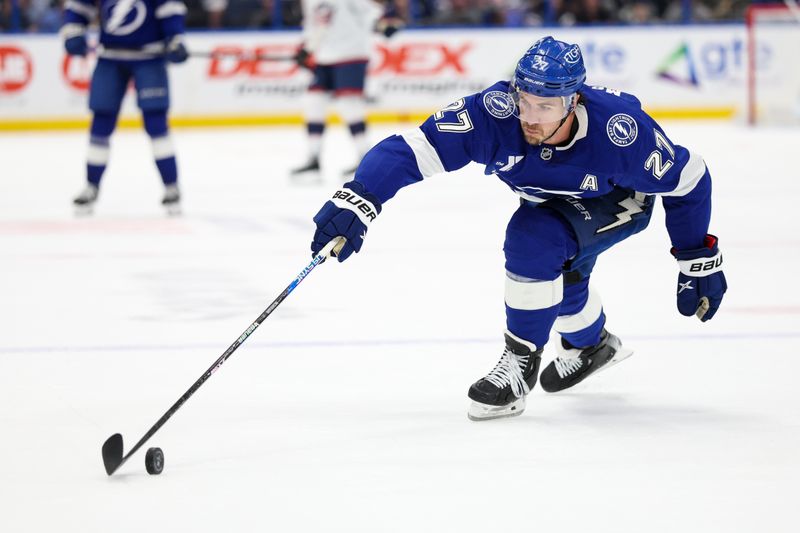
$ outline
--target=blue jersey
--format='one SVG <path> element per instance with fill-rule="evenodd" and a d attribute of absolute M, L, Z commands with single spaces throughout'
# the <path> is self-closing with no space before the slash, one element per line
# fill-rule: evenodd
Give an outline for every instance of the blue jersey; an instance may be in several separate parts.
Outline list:
<path fill-rule="evenodd" d="M 682 249 L 702 247 L 709 225 L 711 181 L 705 164 L 700 156 L 671 141 L 657 123 L 642 110 L 640 102 L 632 95 L 599 87 L 584 87 L 575 114 L 578 129 L 566 145 L 530 145 L 525 141 L 519 120 L 513 113 L 513 103 L 508 96 L 508 82 L 500 82 L 479 93 L 459 100 L 431 116 L 416 130 L 383 140 L 366 155 L 356 174 L 356 179 L 383 202 L 391 198 L 402 187 L 441 172 L 457 170 L 472 161 L 484 165 L 486 174 L 495 176 L 526 201 L 535 205 L 556 197 L 589 198 L 605 195 L 619 188 L 663 197 L 667 227 L 673 246 Z"/>
<path fill-rule="evenodd" d="M 64 6 L 64 24 L 62 28 L 62 34 L 67 37 L 83 33 L 90 22 L 99 15 L 101 48 L 99 52 L 100 57 L 111 59 L 130 60 L 149 59 L 163 55 L 165 51 L 165 43 L 173 37 L 184 32 L 185 4 L 180 0 L 67 0 Z"/>

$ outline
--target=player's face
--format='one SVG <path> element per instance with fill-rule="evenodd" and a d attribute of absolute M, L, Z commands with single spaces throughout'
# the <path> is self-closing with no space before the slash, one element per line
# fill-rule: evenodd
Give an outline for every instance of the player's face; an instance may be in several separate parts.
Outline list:
<path fill-rule="evenodd" d="M 563 125 L 562 121 L 569 113 L 567 106 L 573 97 L 564 98 L 560 97 L 541 97 L 520 91 L 516 95 L 515 100 L 517 107 L 517 112 L 526 142 L 532 145 L 538 145 L 547 140 L 552 142 L 555 132 Z"/>
<path fill-rule="evenodd" d="M 572 97 L 542 97 L 519 91 L 515 95 L 515 101 L 519 118 L 523 121 L 530 124 L 543 124 L 556 123 L 568 115 L 567 103 L 572 101 Z"/>

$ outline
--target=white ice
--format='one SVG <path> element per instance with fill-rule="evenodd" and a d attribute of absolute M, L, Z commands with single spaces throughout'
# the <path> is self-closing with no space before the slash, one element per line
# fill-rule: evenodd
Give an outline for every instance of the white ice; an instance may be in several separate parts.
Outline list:
<path fill-rule="evenodd" d="M 112 159 L 93 218 L 74 218 L 69 201 L 82 185 L 86 132 L 0 134 L 0 531 L 7 532 L 281 531 L 404 532 L 525 531 L 557 532 L 794 532 L 800 463 L 800 302 L 796 200 L 800 195 L 798 165 L 799 130 L 752 130 L 724 123 L 667 123 L 670 138 L 704 155 L 715 179 L 712 231 L 720 237 L 730 289 L 717 318 L 707 323 L 678 315 L 674 300 L 676 273 L 660 206 L 648 230 L 603 255 L 593 276 L 608 315 L 608 327 L 637 352 L 631 359 L 565 393 L 548 395 L 536 387 L 521 417 L 475 424 L 466 418 L 468 386 L 492 368 L 503 350 L 503 229 L 518 200 L 504 185 L 475 166 L 401 190 L 370 230 L 363 252 L 342 264 L 330 261 L 318 267 L 146 445 L 163 447 L 167 466 L 159 478 L 145 474 L 142 449 L 110 479 L 103 470 L 99 447 L 108 436 L 119 431 L 131 447 L 308 263 L 313 215 L 337 186 L 339 171 L 353 163 L 353 149 L 344 129 L 332 129 L 325 148 L 326 182 L 321 186 L 291 186 L 286 171 L 304 158 L 302 128 L 176 130 L 185 215 L 179 218 L 164 217 L 159 204 L 161 189 L 144 132 L 120 130 L 112 140 Z M 411 125 L 373 128 L 374 140 Z"/>

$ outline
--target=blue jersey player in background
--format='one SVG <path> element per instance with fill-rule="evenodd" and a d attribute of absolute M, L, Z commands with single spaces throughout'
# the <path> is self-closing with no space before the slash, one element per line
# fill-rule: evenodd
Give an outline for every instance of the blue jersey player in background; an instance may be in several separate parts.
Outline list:
<path fill-rule="evenodd" d="M 517 63 L 513 79 L 457 101 L 431 116 L 420 128 L 385 139 L 366 154 L 353 179 L 334 194 L 313 219 L 317 227 L 311 247 L 315 254 L 338 235 L 347 239 L 336 255 L 341 262 L 360 250 L 369 225 L 399 189 L 438 173 L 456 170 L 472 161 L 485 165 L 485 173 L 495 175 L 521 198 L 520 206 L 508 222 L 504 246 L 506 323 L 505 351 L 494 369 L 470 387 L 469 419 L 482 420 L 519 415 L 524 411 L 526 396 L 536 383 L 542 351 L 552 329 L 559 334 L 556 359 L 544 368 L 539 379 L 543 390 L 553 393 L 575 385 L 593 373 L 632 355 L 605 326 L 606 319 L 599 296 L 589 282 L 598 255 L 649 225 L 656 195 L 661 197 L 674 257 L 678 260 L 677 307 L 681 314 L 709 321 L 717 311 L 727 287 L 716 237 L 708 233 L 711 209 L 711 177 L 701 156 L 672 142 L 632 95 L 584 84 L 586 75 L 580 47 L 547 37 L 536 42 Z"/>
<path fill-rule="evenodd" d="M 88 51 L 86 36 L 87 26 L 99 16 L 100 33 L 97 64 L 93 73 L 89 94 L 89 107 L 93 113 L 87 162 L 87 185 L 73 202 L 80 211 L 90 212 L 97 199 L 101 179 L 109 159 L 109 139 L 115 127 L 123 98 L 131 79 L 136 91 L 137 103 L 142 112 L 145 129 L 151 139 L 155 162 L 165 187 L 162 203 L 171 214 L 179 212 L 180 193 L 177 184 L 177 168 L 173 143 L 169 133 L 167 118 L 170 100 L 166 62 L 180 63 L 189 58 L 183 40 L 186 8 L 182 0 L 67 0 L 64 6 L 64 22 L 61 31 L 67 53 L 74 56 L 85 56 Z"/>

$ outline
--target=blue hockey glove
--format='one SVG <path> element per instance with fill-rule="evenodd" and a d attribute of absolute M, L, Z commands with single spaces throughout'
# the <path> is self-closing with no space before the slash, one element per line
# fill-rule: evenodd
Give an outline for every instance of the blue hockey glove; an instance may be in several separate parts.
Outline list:
<path fill-rule="evenodd" d="M 167 42 L 166 49 L 166 59 L 171 63 L 183 63 L 188 59 L 189 55 L 181 35 L 175 35 Z"/>
<path fill-rule="evenodd" d="M 679 312 L 686 316 L 696 315 L 700 320 L 704 322 L 713 318 L 721 303 L 723 296 L 727 289 L 726 279 L 722 270 L 723 257 L 718 248 L 718 238 L 712 235 L 706 235 L 704 248 L 680 251 L 673 248 L 671 252 L 678 261 L 680 272 L 678 279 L 677 294 L 677 304 Z"/>
<path fill-rule="evenodd" d="M 367 192 L 362 184 L 356 181 L 352 181 L 347 183 L 333 195 L 332 199 L 326 202 L 313 219 L 317 227 L 311 245 L 312 255 L 318 254 L 326 244 L 336 237 L 341 236 L 347 240 L 336 256 L 339 262 L 343 262 L 354 252 L 359 252 L 362 246 L 369 225 L 381 211 L 380 201 L 373 195 Z"/>
<path fill-rule="evenodd" d="M 86 37 L 84 34 L 79 34 L 65 39 L 64 46 L 67 53 L 72 56 L 86 56 L 88 52 L 88 47 Z"/>

